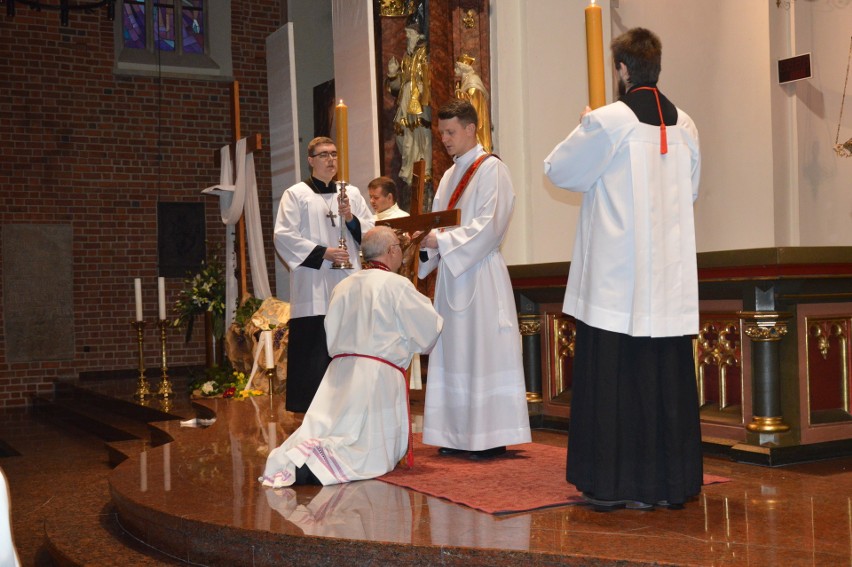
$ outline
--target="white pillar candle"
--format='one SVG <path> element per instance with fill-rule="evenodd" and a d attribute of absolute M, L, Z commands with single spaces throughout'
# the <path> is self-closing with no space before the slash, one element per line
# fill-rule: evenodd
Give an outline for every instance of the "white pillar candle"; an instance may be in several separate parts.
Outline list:
<path fill-rule="evenodd" d="M 136 321 L 142 321 L 143 319 L 142 303 L 141 286 L 141 278 L 135 278 L 134 281 L 135 294 L 136 316 Z"/>
<path fill-rule="evenodd" d="M 273 354 L 272 331 L 264 331 L 264 340 L 266 359 L 266 368 L 269 369 L 273 368 L 274 365 L 273 360 Z"/>
<path fill-rule="evenodd" d="M 160 320 L 166 320 L 165 296 L 165 292 L 164 277 L 158 277 L 158 281 L 159 317 Z"/>

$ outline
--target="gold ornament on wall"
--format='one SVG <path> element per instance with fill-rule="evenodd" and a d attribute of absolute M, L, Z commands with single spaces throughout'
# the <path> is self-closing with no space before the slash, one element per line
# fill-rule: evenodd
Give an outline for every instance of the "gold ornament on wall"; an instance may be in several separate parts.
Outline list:
<path fill-rule="evenodd" d="M 417 4 L 416 0 L 381 0 L 380 9 L 380 16 L 409 16 L 416 10 Z"/>
<path fill-rule="evenodd" d="M 475 27 L 475 13 L 473 9 L 468 9 L 462 19 L 463 24 L 466 29 L 471 29 Z"/>

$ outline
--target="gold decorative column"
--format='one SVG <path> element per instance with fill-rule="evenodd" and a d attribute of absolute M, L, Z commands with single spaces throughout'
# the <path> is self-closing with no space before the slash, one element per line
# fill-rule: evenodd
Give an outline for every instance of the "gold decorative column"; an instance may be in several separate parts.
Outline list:
<path fill-rule="evenodd" d="M 527 394 L 527 401 L 537 403 L 542 402 L 541 341 L 541 316 L 537 314 L 519 314 L 519 328 L 522 338 L 523 361 Z"/>
<path fill-rule="evenodd" d="M 738 312 L 743 320 L 745 334 L 751 338 L 752 344 L 752 401 L 753 415 L 751 423 L 745 425 L 749 431 L 760 433 L 775 433 L 787 431 L 791 428 L 783 422 L 780 391 L 780 364 L 779 351 L 780 341 L 788 333 L 787 320 L 791 318 L 791 313 L 769 311 Z"/>

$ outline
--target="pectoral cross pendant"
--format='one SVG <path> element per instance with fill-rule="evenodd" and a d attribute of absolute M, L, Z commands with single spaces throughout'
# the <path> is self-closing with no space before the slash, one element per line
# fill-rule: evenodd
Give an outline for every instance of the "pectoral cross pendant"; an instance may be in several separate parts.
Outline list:
<path fill-rule="evenodd" d="M 330 210 L 329 210 L 327 214 L 325 216 L 330 219 L 332 227 L 336 226 L 334 219 L 335 219 L 337 215 L 335 214 Z"/>

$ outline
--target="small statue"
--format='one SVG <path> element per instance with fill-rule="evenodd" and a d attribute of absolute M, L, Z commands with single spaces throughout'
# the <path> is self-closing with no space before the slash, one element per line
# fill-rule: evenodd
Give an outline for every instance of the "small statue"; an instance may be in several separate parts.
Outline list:
<path fill-rule="evenodd" d="M 423 22 L 421 12 L 415 12 L 409 19 L 405 29 L 407 41 L 407 49 L 400 63 L 394 56 L 389 60 L 386 85 L 390 93 L 396 96 L 397 108 L 393 122 L 397 143 L 402 159 L 399 177 L 410 185 L 412 181 L 412 169 L 415 162 L 422 159 L 426 162 L 426 179 L 431 178 L 432 148 L 431 119 L 431 95 L 428 48 L 423 30 Z"/>
<path fill-rule="evenodd" d="M 489 95 L 481 79 L 473 69 L 474 58 L 466 54 L 461 54 L 455 64 L 455 75 L 460 78 L 455 91 L 456 98 L 469 101 L 476 110 L 478 118 L 477 133 L 477 140 L 483 147 L 485 151 L 490 153 L 492 149 L 491 125 L 489 105 Z"/>

